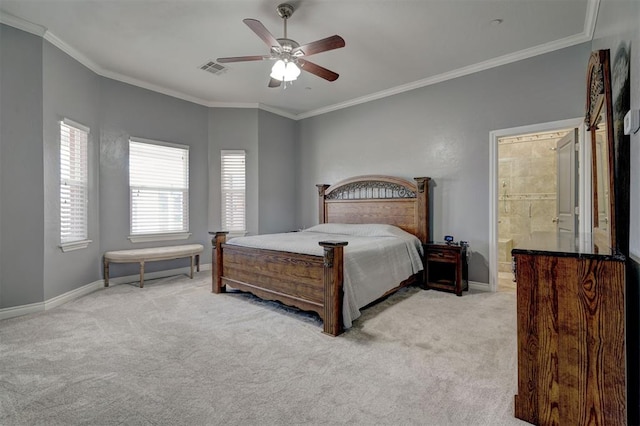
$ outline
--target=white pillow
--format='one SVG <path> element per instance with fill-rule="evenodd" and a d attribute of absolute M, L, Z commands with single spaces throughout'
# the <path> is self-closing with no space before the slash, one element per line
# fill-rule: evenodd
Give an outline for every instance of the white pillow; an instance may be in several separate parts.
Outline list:
<path fill-rule="evenodd" d="M 400 237 L 413 236 L 407 232 L 395 226 L 386 224 L 353 224 L 331 223 L 326 223 L 324 224 L 319 224 L 303 230 L 303 232 L 314 232 L 331 234 L 335 234 L 370 237 Z"/>

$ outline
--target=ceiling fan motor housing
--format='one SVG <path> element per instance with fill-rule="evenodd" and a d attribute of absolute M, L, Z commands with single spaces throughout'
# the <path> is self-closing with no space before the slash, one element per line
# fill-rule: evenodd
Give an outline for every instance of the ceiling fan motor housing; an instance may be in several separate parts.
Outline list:
<path fill-rule="evenodd" d="M 291 39 L 287 38 L 279 38 L 277 39 L 280 44 L 282 48 L 281 51 L 284 53 L 291 53 L 292 51 L 300 46 L 297 42 Z"/>
<path fill-rule="evenodd" d="M 291 4 L 285 3 L 281 3 L 283 4 L 278 5 L 276 9 L 280 17 L 284 18 L 282 19 L 287 19 L 292 16 L 293 13 L 295 9 L 294 8 Z"/>

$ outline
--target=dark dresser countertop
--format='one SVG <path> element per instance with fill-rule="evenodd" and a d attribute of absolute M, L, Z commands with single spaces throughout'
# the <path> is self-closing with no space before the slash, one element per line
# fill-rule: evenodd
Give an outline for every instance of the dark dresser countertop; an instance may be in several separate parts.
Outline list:
<path fill-rule="evenodd" d="M 565 257 L 592 258 L 625 261 L 625 256 L 616 250 L 607 246 L 597 245 L 593 242 L 591 234 L 552 233 L 540 232 L 530 234 L 528 239 L 520 243 L 512 249 L 512 254 L 524 254 L 547 255 Z"/>

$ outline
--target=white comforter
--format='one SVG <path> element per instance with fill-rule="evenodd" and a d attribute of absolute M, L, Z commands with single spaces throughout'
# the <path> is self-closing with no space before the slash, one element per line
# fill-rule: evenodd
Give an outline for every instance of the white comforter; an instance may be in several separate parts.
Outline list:
<path fill-rule="evenodd" d="M 323 248 L 317 244 L 321 241 L 332 240 L 348 241 L 348 245 L 344 249 L 344 287 L 343 320 L 345 329 L 351 327 L 353 321 L 360 316 L 360 309 L 375 300 L 407 278 L 423 269 L 421 258 L 422 246 L 418 238 L 394 226 L 379 224 L 320 224 L 299 232 L 231 238 L 227 243 L 236 245 L 322 256 Z"/>

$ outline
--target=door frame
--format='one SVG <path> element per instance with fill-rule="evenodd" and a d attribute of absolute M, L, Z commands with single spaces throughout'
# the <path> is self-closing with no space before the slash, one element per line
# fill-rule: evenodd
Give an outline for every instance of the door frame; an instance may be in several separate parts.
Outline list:
<path fill-rule="evenodd" d="M 496 292 L 498 282 L 498 200 L 499 196 L 498 153 L 498 140 L 503 137 L 531 133 L 553 131 L 571 128 L 578 128 L 578 141 L 579 151 L 578 155 L 579 203 L 579 234 L 591 234 L 591 149 L 590 144 L 586 143 L 586 126 L 583 118 L 575 118 L 544 123 L 496 130 L 490 132 L 490 171 L 489 194 L 490 201 L 489 224 L 489 277 L 490 291 Z"/>

